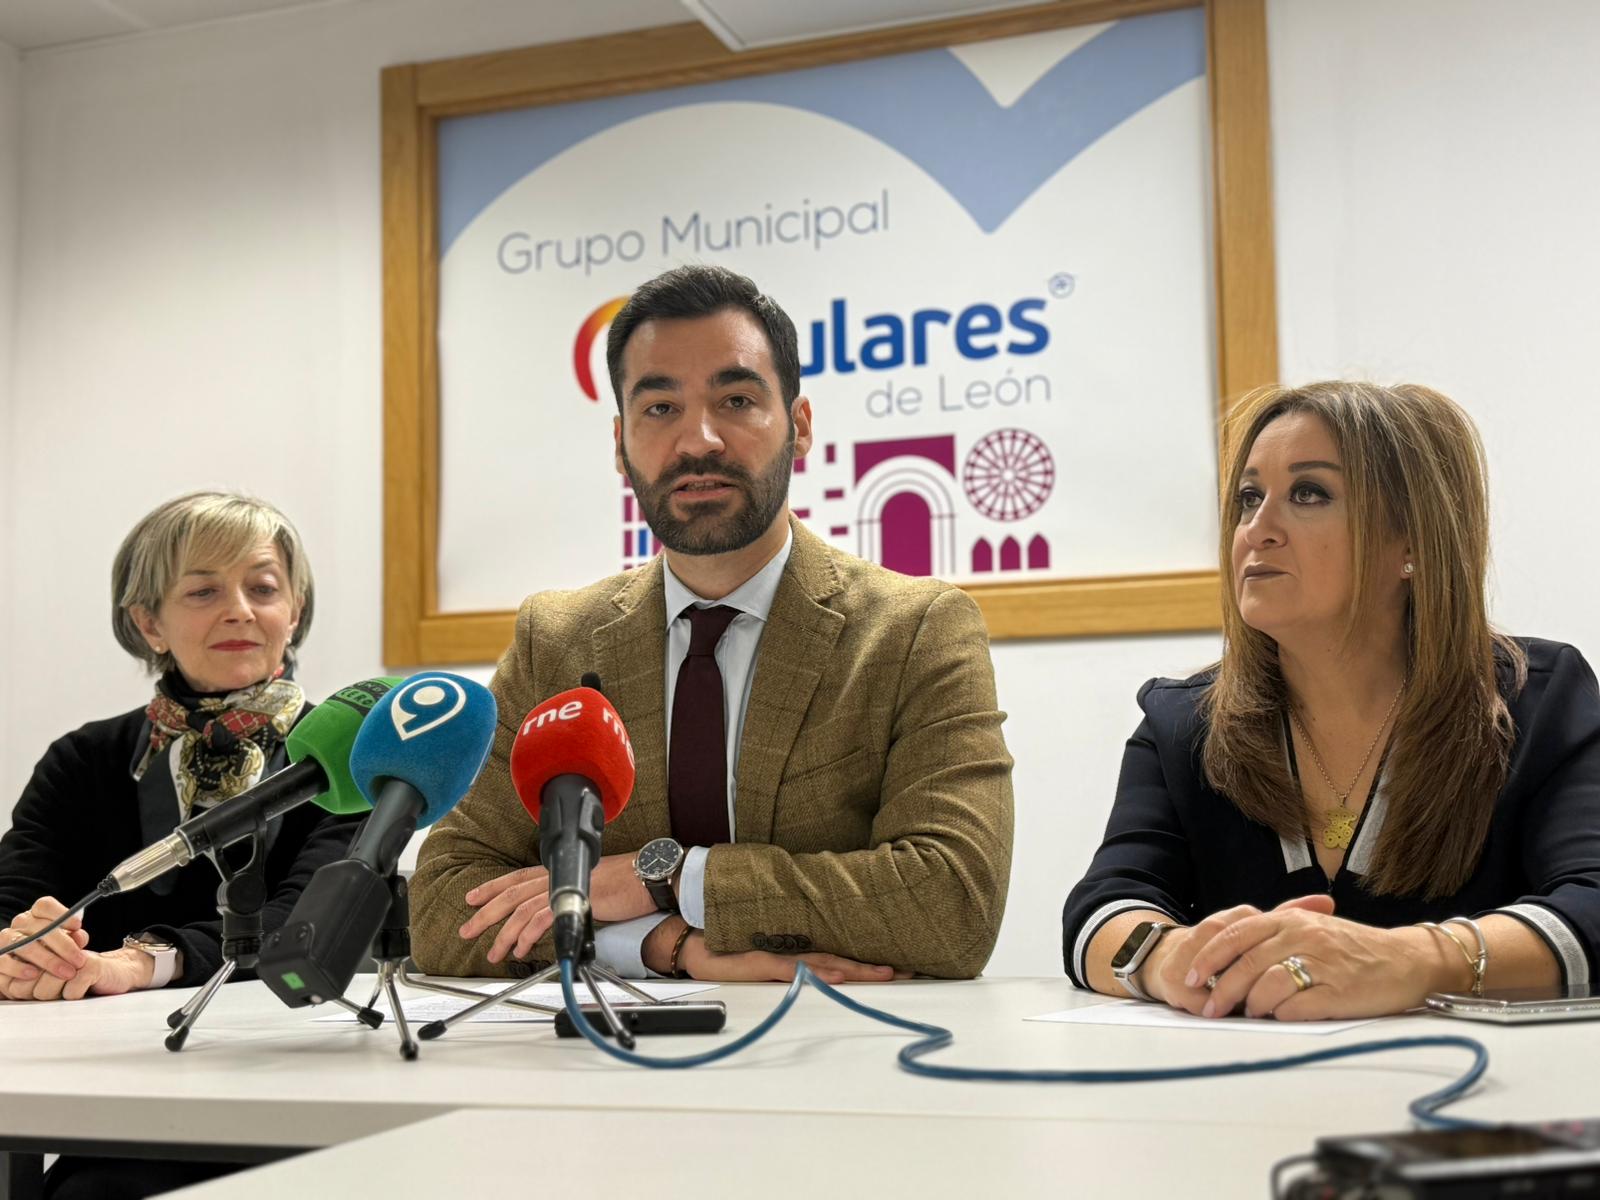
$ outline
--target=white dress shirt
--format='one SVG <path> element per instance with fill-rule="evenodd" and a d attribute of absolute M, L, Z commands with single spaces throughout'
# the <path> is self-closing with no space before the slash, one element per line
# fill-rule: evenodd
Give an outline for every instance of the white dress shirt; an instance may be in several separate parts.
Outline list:
<path fill-rule="evenodd" d="M 692 606 L 703 608 L 725 606 L 739 610 L 716 646 L 715 659 L 723 680 L 726 749 L 727 809 L 730 840 L 738 840 L 735 818 L 736 780 L 739 751 L 761 637 L 785 567 L 792 549 L 792 532 L 776 555 L 758 572 L 722 600 L 706 600 L 689 589 L 664 561 L 667 637 L 664 669 L 667 748 L 670 757 L 672 709 L 677 677 L 689 649 L 691 625 L 683 611 Z M 623 977 L 641 978 L 651 974 L 643 965 L 641 953 L 645 937 L 670 914 L 657 913 L 599 928 L 595 934 L 596 959 Z M 704 881 L 708 847 L 693 847 L 686 854 L 678 890 L 681 916 L 694 928 L 705 928 Z"/>

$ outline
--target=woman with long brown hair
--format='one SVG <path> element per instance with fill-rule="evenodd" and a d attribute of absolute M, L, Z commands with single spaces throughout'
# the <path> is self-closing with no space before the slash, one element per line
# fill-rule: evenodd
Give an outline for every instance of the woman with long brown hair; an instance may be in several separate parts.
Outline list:
<path fill-rule="evenodd" d="M 1592 670 L 1573 646 L 1501 635 L 1489 626 L 1484 598 L 1489 528 L 1483 449 L 1468 416 L 1448 398 L 1423 387 L 1332 382 L 1253 392 L 1233 410 L 1223 428 L 1221 486 L 1224 652 L 1218 665 L 1185 681 L 1153 679 L 1138 692 L 1145 718 L 1128 744 L 1105 840 L 1064 908 L 1065 970 L 1079 987 L 1158 1001 L 1208 1017 L 1243 1013 L 1292 1020 L 1388 1014 L 1416 1006 L 1430 991 L 1588 984 L 1600 954 L 1600 694 Z"/>

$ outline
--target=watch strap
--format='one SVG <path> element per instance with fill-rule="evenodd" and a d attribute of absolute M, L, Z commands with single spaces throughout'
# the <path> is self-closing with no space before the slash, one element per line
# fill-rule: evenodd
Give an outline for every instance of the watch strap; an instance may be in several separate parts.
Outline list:
<path fill-rule="evenodd" d="M 1124 975 L 1117 976 L 1117 980 L 1132 997 L 1139 1000 L 1148 1002 L 1153 1001 L 1153 997 L 1143 989 L 1136 979 L 1137 966 L 1134 971 Z"/>
<path fill-rule="evenodd" d="M 127 935 L 123 943 L 123 949 L 136 949 L 152 958 L 152 978 L 144 987 L 150 989 L 165 987 L 176 975 L 177 947 L 147 934 Z"/>
<path fill-rule="evenodd" d="M 672 885 L 672 878 L 664 880 L 644 880 L 647 889 L 658 910 L 669 913 L 677 913 L 679 909 L 678 899 Z"/>

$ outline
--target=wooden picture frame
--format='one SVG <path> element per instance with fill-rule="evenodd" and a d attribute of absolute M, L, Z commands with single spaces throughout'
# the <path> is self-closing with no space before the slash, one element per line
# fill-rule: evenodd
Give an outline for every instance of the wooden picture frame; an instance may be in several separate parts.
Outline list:
<path fill-rule="evenodd" d="M 437 342 L 436 128 L 441 118 L 519 107 L 545 105 L 831 64 L 1204 5 L 1211 123 L 1217 393 L 1223 410 L 1245 390 L 1277 380 L 1275 273 L 1264 0 L 1057 0 L 1051 3 L 912 26 L 733 53 L 698 23 L 389 68 L 382 72 L 383 317 L 384 325 L 384 660 L 393 667 L 494 662 L 511 639 L 514 612 L 438 612 L 439 376 Z M 994 638 L 1032 638 L 1206 630 L 1220 628 L 1220 578 L 1215 570 L 969 586 Z"/>

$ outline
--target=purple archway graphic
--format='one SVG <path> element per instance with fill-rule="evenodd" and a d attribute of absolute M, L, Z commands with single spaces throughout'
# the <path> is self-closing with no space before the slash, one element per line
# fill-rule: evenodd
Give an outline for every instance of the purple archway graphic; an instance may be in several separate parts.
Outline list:
<path fill-rule="evenodd" d="M 954 472 L 956 457 L 954 434 L 858 443 L 851 447 L 856 486 L 851 496 L 856 508 L 857 553 L 864 558 L 909 574 L 947 576 L 960 570 L 955 534 L 957 490 Z"/>
<path fill-rule="evenodd" d="M 1000 570 L 1005 571 L 1019 570 L 1022 565 L 1022 558 L 1021 547 L 1015 538 L 1008 535 L 1000 545 Z"/>
<path fill-rule="evenodd" d="M 1050 565 L 1050 545 L 1048 539 L 1040 533 L 1029 540 L 1027 548 L 1027 565 L 1030 570 L 1043 569 L 1048 569 Z"/>
<path fill-rule="evenodd" d="M 974 544 L 971 551 L 971 568 L 974 573 L 991 573 L 994 569 L 994 556 L 993 547 L 987 539 L 979 537 Z"/>
<path fill-rule="evenodd" d="M 881 540 L 882 565 L 894 571 L 913 576 L 933 575 L 932 512 L 926 500 L 914 491 L 903 491 L 894 495 L 884 504 L 881 514 Z"/>

